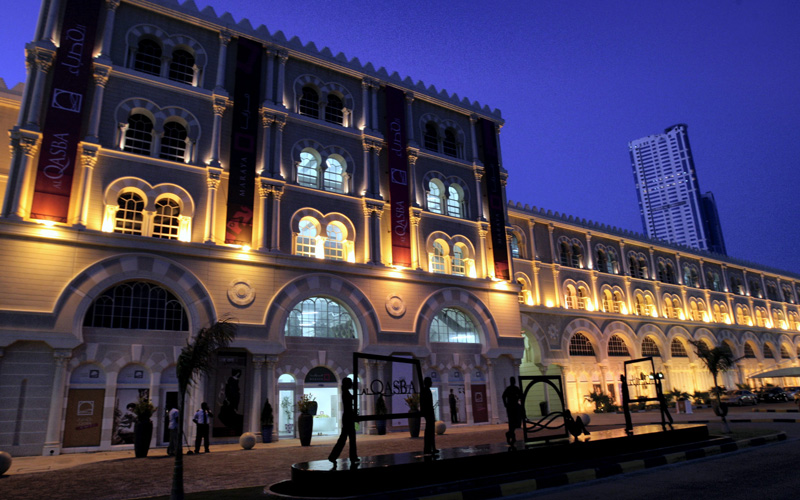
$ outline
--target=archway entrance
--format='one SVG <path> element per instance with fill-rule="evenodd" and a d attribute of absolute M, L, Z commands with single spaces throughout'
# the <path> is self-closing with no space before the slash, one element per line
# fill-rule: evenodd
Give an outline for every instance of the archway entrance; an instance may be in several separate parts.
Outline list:
<path fill-rule="evenodd" d="M 339 434 L 339 415 L 341 414 L 338 382 L 332 371 L 325 367 L 315 367 L 308 372 L 304 381 L 304 394 L 309 395 L 317 402 L 317 411 L 313 423 L 313 434 L 317 436 L 334 435 Z"/>

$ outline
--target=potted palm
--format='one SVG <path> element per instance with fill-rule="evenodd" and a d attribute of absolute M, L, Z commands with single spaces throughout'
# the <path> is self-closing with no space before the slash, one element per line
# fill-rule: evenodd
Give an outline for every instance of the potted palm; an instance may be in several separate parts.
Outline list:
<path fill-rule="evenodd" d="M 409 414 L 413 414 L 408 417 L 409 431 L 412 438 L 416 438 L 419 437 L 420 429 L 420 398 L 417 392 L 406 397 L 405 401 L 409 409 Z"/>
<path fill-rule="evenodd" d="M 317 409 L 317 403 L 314 396 L 307 394 L 303 394 L 299 399 L 297 403 L 297 407 L 300 412 L 298 419 L 298 433 L 301 445 L 302 446 L 310 446 L 310 443 L 313 430 L 313 417 L 316 413 Z"/>
<path fill-rule="evenodd" d="M 147 397 L 140 396 L 135 406 L 132 410 L 136 417 L 134 425 L 134 444 L 135 456 L 138 458 L 144 458 L 148 455 L 153 429 L 153 424 L 150 417 L 155 413 L 156 408 Z"/>
<path fill-rule="evenodd" d="M 262 409 L 261 416 L 262 440 L 265 443 L 269 443 L 272 441 L 272 437 L 274 422 L 273 410 L 268 398 L 267 398 Z"/>
<path fill-rule="evenodd" d="M 376 401 L 375 412 L 377 416 L 383 416 L 387 414 L 388 410 L 384 399 L 381 393 Z M 386 435 L 386 419 L 381 418 L 376 421 L 376 427 L 378 435 Z"/>

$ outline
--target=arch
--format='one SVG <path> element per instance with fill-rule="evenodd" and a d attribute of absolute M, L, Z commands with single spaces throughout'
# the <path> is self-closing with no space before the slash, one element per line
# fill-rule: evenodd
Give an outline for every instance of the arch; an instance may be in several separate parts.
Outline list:
<path fill-rule="evenodd" d="M 564 353 L 568 353 L 570 340 L 575 333 L 581 333 L 587 337 L 592 343 L 595 348 L 596 355 L 599 351 L 598 347 L 601 345 L 600 341 L 603 337 L 602 333 L 594 323 L 586 319 L 579 318 L 572 321 L 565 327 L 562 335 L 561 336 L 561 348 Z"/>
<path fill-rule="evenodd" d="M 292 85 L 295 106 L 294 111 L 300 114 L 300 103 L 303 93 L 303 89 L 307 87 L 313 89 L 317 94 L 317 106 L 327 105 L 328 100 L 328 96 L 332 94 L 337 96 L 342 100 L 343 108 L 345 110 L 341 125 L 345 126 L 349 126 L 348 111 L 352 111 L 355 107 L 354 98 L 348 88 L 337 82 L 326 82 L 315 75 L 309 74 L 304 74 L 297 77 L 294 81 Z M 316 115 L 310 115 L 320 119 L 319 109 Z"/>
<path fill-rule="evenodd" d="M 499 331 L 493 316 L 488 308 L 480 299 L 470 292 L 462 289 L 454 288 L 446 288 L 437 291 L 428 296 L 419 310 L 415 324 L 415 331 L 424 338 L 418 338 L 418 345 L 423 345 L 430 349 L 430 341 L 427 335 L 434 318 L 442 309 L 450 307 L 459 309 L 467 314 L 471 318 L 479 333 L 482 352 L 486 353 L 490 349 L 498 347 Z"/>
<path fill-rule="evenodd" d="M 159 199 L 165 196 L 175 200 L 180 204 L 182 215 L 189 217 L 194 217 L 195 205 L 193 200 L 189 192 L 180 186 L 174 184 L 164 183 L 152 186 L 146 181 L 135 177 L 122 177 L 111 182 L 106 189 L 104 193 L 103 203 L 108 206 L 111 205 L 116 205 L 120 194 L 127 191 L 132 191 L 136 192 L 142 196 L 146 203 L 145 210 L 150 211 L 155 211 L 155 202 Z"/>
<path fill-rule="evenodd" d="M 153 121 L 153 130 L 159 134 L 163 132 L 165 123 L 169 121 L 176 121 L 184 126 L 187 130 L 187 137 L 192 144 L 196 144 L 199 140 L 201 136 L 201 128 L 200 123 L 192 113 L 185 109 L 175 106 L 167 106 L 162 108 L 154 102 L 144 98 L 135 97 L 126 99 L 119 103 L 115 109 L 114 114 L 117 123 L 127 123 L 130 116 L 136 114 L 143 114 L 148 117 Z M 122 144 L 122 137 L 119 140 L 120 147 Z"/>
<path fill-rule="evenodd" d="M 524 259 L 527 258 L 527 242 L 525 237 L 525 233 L 520 226 L 516 225 L 512 225 L 509 230 L 509 238 L 515 238 L 516 238 L 516 255 L 513 255 L 515 253 L 513 247 L 512 240 L 510 239 L 510 246 L 512 253 L 512 256 L 516 258 L 520 258 Z"/>
<path fill-rule="evenodd" d="M 607 339 L 605 343 L 607 348 L 608 341 L 613 335 L 617 335 L 621 337 L 625 343 L 631 356 L 639 355 L 635 333 L 629 325 L 621 321 L 612 321 L 603 328 L 603 338 Z"/>
<path fill-rule="evenodd" d="M 83 342 L 83 320 L 88 309 L 98 296 L 113 285 L 126 281 L 139 280 L 157 283 L 173 293 L 181 301 L 189 321 L 189 337 L 193 336 L 200 327 L 211 324 L 218 319 L 209 293 L 199 279 L 190 271 L 176 262 L 157 255 L 142 253 L 131 253 L 118 255 L 98 261 L 88 266 L 73 279 L 60 294 L 55 309 L 56 323 L 53 331 L 78 332 L 78 341 Z"/>
<path fill-rule="evenodd" d="M 286 342 L 283 332 L 289 313 L 298 302 L 308 298 L 318 296 L 334 298 L 348 309 L 359 329 L 357 336 L 360 350 L 377 341 L 377 332 L 381 331 L 380 322 L 371 303 L 367 297 L 359 288 L 349 281 L 335 275 L 323 273 L 314 273 L 297 278 L 284 285 L 275 295 L 267 308 L 264 319 L 264 323 L 268 330 L 268 340 L 281 343 L 285 348 Z"/>
<path fill-rule="evenodd" d="M 532 287 L 532 283 L 529 277 L 525 273 L 521 272 L 514 272 L 514 281 L 519 284 L 521 288 L 519 296 L 520 304 L 533 305 Z"/>

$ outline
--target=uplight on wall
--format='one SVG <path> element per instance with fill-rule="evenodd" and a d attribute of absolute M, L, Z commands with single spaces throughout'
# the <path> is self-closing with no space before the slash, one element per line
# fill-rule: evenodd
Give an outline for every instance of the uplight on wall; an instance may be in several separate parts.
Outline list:
<path fill-rule="evenodd" d="M 549 300 L 546 300 L 545 305 L 547 308 L 551 308 L 554 307 L 554 303 L 551 299 L 547 299 Z"/>

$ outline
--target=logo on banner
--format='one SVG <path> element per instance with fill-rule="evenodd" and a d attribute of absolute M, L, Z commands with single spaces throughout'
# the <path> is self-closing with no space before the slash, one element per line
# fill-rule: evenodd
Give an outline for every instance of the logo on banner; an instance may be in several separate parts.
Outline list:
<path fill-rule="evenodd" d="M 51 103 L 51 107 L 54 108 L 77 113 L 81 111 L 83 95 L 78 93 L 68 91 L 62 89 L 54 88 L 53 93 L 53 98 Z"/>

